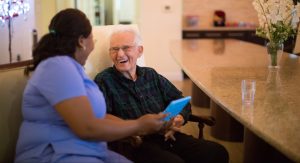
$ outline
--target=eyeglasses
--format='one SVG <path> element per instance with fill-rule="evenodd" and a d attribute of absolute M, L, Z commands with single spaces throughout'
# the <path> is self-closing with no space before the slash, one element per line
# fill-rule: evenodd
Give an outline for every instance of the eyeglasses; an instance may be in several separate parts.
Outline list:
<path fill-rule="evenodd" d="M 135 45 L 131 46 L 127 45 L 119 47 L 111 47 L 109 50 L 109 51 L 111 54 L 115 54 L 118 53 L 120 49 L 125 53 L 130 52 L 134 46 L 135 47 L 137 46 Z"/>

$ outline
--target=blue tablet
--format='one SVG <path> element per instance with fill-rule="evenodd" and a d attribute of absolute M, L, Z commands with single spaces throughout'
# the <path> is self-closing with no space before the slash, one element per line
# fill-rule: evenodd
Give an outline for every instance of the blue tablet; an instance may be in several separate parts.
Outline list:
<path fill-rule="evenodd" d="M 189 96 L 175 100 L 171 101 L 169 105 L 167 107 L 163 112 L 163 113 L 167 113 L 169 115 L 162 120 L 167 121 L 168 121 L 179 114 L 186 105 L 187 105 L 191 98 L 191 96 Z"/>

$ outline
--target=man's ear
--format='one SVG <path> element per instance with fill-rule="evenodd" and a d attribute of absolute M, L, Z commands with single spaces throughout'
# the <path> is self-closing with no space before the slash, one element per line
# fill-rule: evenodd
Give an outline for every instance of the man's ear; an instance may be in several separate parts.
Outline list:
<path fill-rule="evenodd" d="M 139 46 L 138 47 L 138 58 L 142 56 L 143 52 L 143 46 L 141 45 Z"/>

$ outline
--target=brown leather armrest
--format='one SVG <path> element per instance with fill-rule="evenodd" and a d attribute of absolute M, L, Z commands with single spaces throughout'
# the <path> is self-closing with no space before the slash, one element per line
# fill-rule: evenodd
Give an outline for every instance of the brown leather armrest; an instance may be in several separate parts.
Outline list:
<path fill-rule="evenodd" d="M 214 117 L 210 116 L 203 116 L 191 114 L 189 117 L 189 120 L 188 121 L 203 123 L 209 126 L 211 126 L 215 125 L 216 121 Z"/>

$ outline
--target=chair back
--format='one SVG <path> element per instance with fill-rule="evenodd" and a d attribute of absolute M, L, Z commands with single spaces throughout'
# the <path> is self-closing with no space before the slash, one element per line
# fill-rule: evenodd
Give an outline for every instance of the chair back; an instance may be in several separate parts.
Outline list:
<path fill-rule="evenodd" d="M 129 25 L 115 25 L 97 26 L 93 26 L 93 36 L 95 40 L 95 45 L 94 49 L 89 56 L 86 62 L 85 67 L 86 72 L 91 79 L 95 79 L 93 78 L 100 72 L 106 68 L 112 66 L 112 62 L 110 58 L 109 53 L 110 36 L 114 30 L 116 30 L 122 28 L 128 29 L 129 28 L 136 30 L 139 34 L 139 30 L 137 25 L 133 24 Z M 137 63 L 140 67 L 145 65 L 144 56 L 142 55 L 143 56 L 138 59 Z"/>
<path fill-rule="evenodd" d="M 19 131 L 20 125 L 22 121 L 21 109 L 22 99 L 23 92 L 27 82 L 27 78 L 24 74 L 24 70 L 25 66 L 19 66 L 21 67 L 14 68 L 0 69 L 0 107 L 1 105 L 0 114 L 0 155 L 0 162 L 7 163 L 13 162 L 15 154 L 15 149 Z"/>

